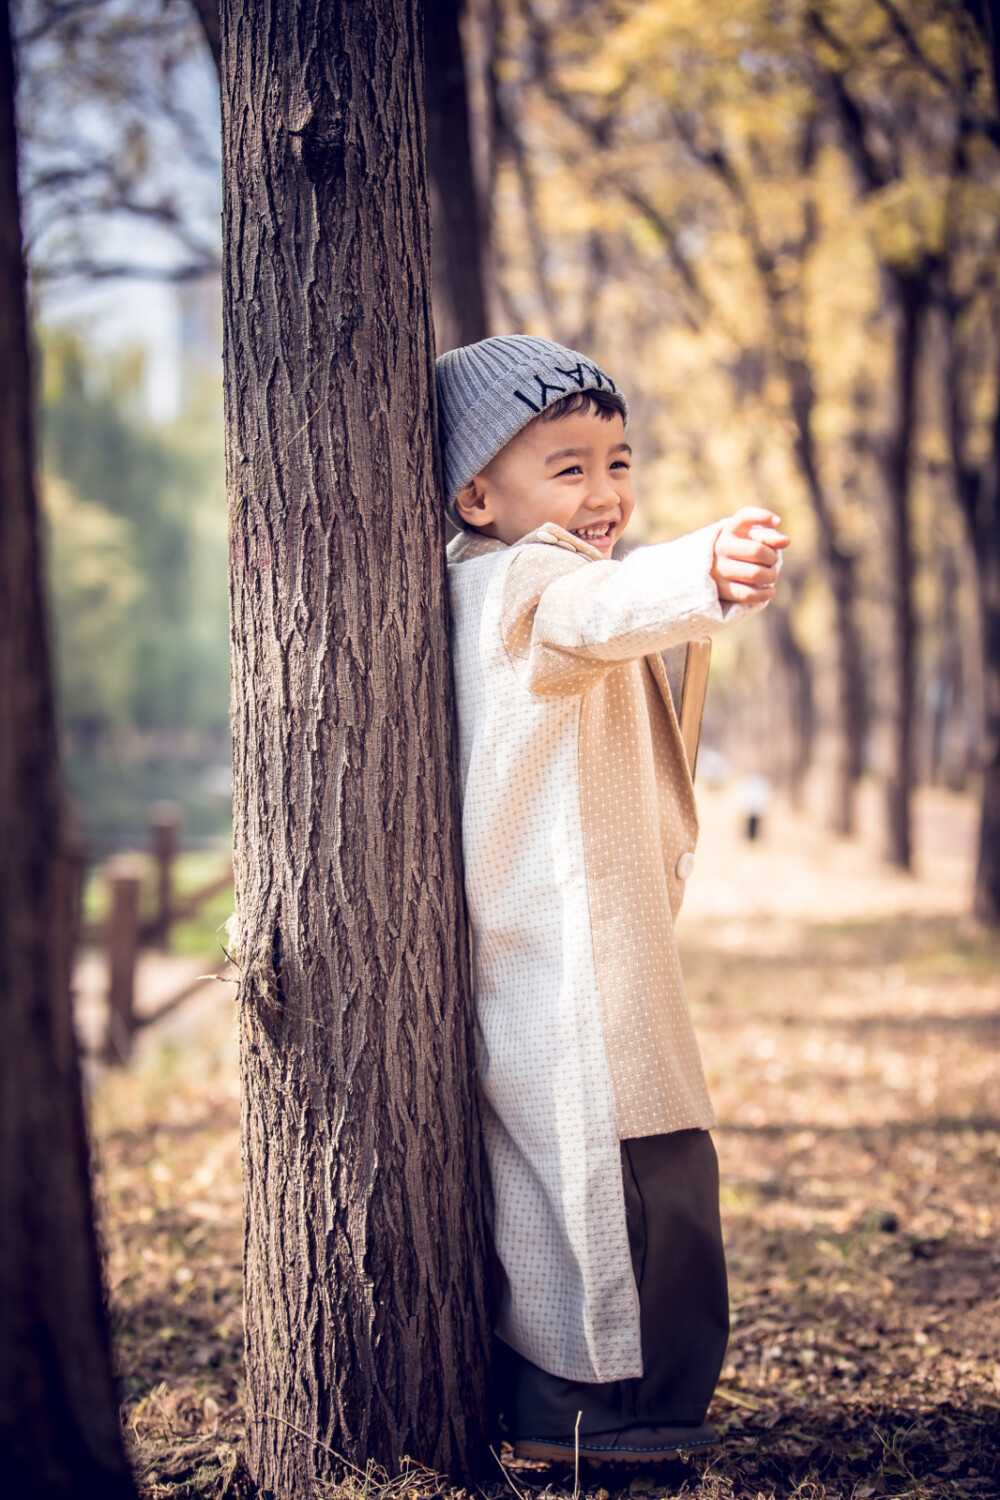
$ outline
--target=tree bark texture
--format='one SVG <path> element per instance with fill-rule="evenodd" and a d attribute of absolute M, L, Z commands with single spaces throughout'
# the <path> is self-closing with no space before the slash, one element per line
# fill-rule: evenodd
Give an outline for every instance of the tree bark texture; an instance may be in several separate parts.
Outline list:
<path fill-rule="evenodd" d="M 230 500 L 235 818 L 245 1213 L 245 1310 L 249 1469 L 265 1492 L 302 1495 L 339 1468 L 334 1454 L 363 1468 L 369 1458 L 395 1472 L 405 1455 L 456 1476 L 470 1476 L 481 1459 L 489 1336 L 467 938 L 461 880 L 441 503 L 438 478 L 422 97 L 422 14 L 414 0 L 378 0 L 362 8 L 341 0 L 223 0 L 222 13 L 226 404 Z"/>
<path fill-rule="evenodd" d="M 434 310 L 438 352 L 484 339 L 488 333 L 484 270 L 486 230 L 474 173 L 470 134 L 470 112 L 460 29 L 461 0 L 425 0 L 426 152 L 432 204 Z"/>
<path fill-rule="evenodd" d="M 0 5 L 0 688 L 0 1012 L 3 1024 L 0 1075 L 0 1468 L 6 1492 L 19 1497 L 135 1497 L 122 1448 L 110 1361 L 90 1192 L 88 1154 L 70 1002 L 73 872 L 64 828 L 34 474 L 32 402 L 17 184 L 13 68 L 7 3 Z"/>

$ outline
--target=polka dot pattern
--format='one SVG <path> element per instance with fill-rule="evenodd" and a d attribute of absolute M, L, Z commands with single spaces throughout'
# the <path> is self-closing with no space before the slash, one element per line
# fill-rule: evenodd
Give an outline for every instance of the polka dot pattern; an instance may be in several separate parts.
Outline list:
<path fill-rule="evenodd" d="M 655 652 L 726 620 L 708 571 L 715 529 L 614 562 L 550 524 L 515 546 L 463 533 L 449 548 L 454 660 L 459 718 L 466 890 L 472 931 L 480 1077 L 495 1243 L 506 1274 L 497 1332 L 527 1359 L 563 1379 L 600 1382 L 641 1375 L 638 1306 L 626 1232 L 619 1139 L 714 1124 L 682 982 L 672 923 L 684 889 L 675 872 L 678 856 L 694 847 L 697 829 L 693 792 L 662 663 Z M 632 559 L 659 553 L 658 565 L 634 567 Z"/>

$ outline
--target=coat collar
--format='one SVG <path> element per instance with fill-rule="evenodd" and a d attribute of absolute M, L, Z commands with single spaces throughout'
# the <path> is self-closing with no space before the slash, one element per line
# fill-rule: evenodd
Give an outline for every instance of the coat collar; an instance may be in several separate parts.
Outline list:
<path fill-rule="evenodd" d="M 603 560 L 603 554 L 596 548 L 553 522 L 547 522 L 520 539 L 515 546 L 539 543 L 558 546 L 581 554 L 591 560 Z M 460 563 L 494 552 L 506 550 L 508 545 L 498 539 L 463 531 L 454 538 L 448 546 L 447 552 L 449 563 Z"/>

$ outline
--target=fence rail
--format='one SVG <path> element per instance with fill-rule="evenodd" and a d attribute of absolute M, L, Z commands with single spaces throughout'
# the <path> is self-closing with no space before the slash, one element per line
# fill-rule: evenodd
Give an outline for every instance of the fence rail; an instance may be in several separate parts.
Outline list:
<path fill-rule="evenodd" d="M 103 947 L 106 952 L 108 979 L 106 1028 L 102 1053 L 108 1063 L 126 1063 L 137 1030 L 170 1012 L 201 987 L 203 977 L 190 981 L 158 1004 L 153 1012 L 136 1012 L 136 971 L 141 949 L 151 947 L 168 950 L 173 926 L 196 915 L 203 904 L 232 885 L 232 864 L 194 891 L 178 899 L 174 890 L 175 865 L 180 844 L 180 815 L 175 803 L 157 803 L 150 811 L 150 846 L 154 908 L 152 917 L 141 917 L 141 899 L 144 883 L 148 881 L 149 862 L 136 853 L 118 854 L 103 866 L 108 888 L 107 913 L 103 921 L 95 923 L 78 922 L 78 941 Z M 215 973 L 220 973 L 227 963 L 219 963 Z"/>

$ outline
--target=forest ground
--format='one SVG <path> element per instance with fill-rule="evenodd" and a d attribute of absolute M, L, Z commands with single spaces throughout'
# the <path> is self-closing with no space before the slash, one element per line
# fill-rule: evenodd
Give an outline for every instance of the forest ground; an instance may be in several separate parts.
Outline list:
<path fill-rule="evenodd" d="M 917 877 L 897 875 L 877 859 L 875 803 L 863 804 L 869 839 L 834 841 L 813 821 L 775 808 L 756 844 L 743 839 L 733 798 L 706 791 L 698 862 L 679 927 L 689 992 L 720 1122 L 718 1136 L 734 1330 L 711 1416 L 724 1440 L 715 1453 L 640 1474 L 580 1469 L 579 1495 L 604 1500 L 621 1493 L 747 1500 L 1000 1497 L 1000 944 L 967 919 L 975 813 L 967 800 L 938 791 L 919 799 Z M 237 1454 L 242 1433 L 238 1085 L 230 987 L 215 982 L 144 1035 L 130 1068 L 91 1074 L 91 1110 L 126 1435 L 143 1499 L 245 1495 Z M 507 1463 L 484 1495 L 573 1495 L 572 1471 Z M 402 1500 L 440 1495 L 434 1477 L 415 1471 L 387 1487 Z M 379 1477 L 371 1474 L 316 1494 L 376 1497 Z"/>

